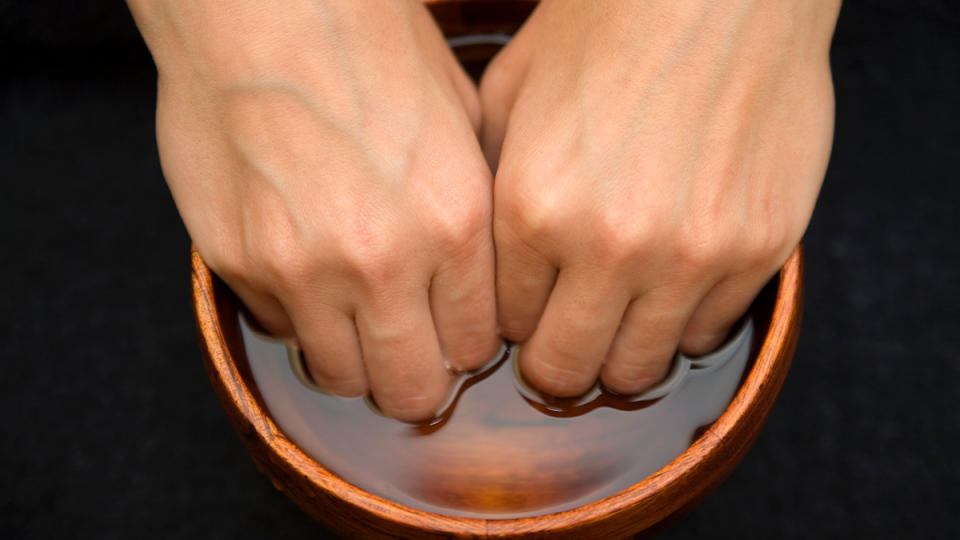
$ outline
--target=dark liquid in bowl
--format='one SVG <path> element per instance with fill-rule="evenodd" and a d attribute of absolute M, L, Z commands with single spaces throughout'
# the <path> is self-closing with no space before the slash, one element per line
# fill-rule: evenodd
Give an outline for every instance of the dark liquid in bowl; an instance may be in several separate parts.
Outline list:
<path fill-rule="evenodd" d="M 455 402 L 438 423 L 416 427 L 378 415 L 361 399 L 343 399 L 312 390 L 294 374 L 284 346 L 259 337 L 245 328 L 243 333 L 251 373 L 268 412 L 285 434 L 309 455 L 341 478 L 371 493 L 413 508 L 454 516 L 489 518 L 527 517 L 569 509 L 612 495 L 648 477 L 683 452 L 701 427 L 714 421 L 724 410 L 739 384 L 751 345 L 747 335 L 739 353 L 723 364 L 711 369 L 692 368 L 674 389 L 659 399 L 636 402 L 601 392 L 579 405 L 543 400 L 521 389 L 509 353 L 484 372 L 465 379 Z"/>

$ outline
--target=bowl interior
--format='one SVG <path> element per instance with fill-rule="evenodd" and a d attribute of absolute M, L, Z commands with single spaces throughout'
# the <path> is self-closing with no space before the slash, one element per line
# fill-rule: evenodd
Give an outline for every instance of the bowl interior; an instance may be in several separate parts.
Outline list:
<path fill-rule="evenodd" d="M 499 535 L 517 537 L 549 533 L 555 536 L 580 537 L 584 535 L 624 536 L 637 533 L 685 511 L 716 486 L 739 462 L 761 427 L 788 370 L 796 340 L 801 308 L 802 252 L 799 246 L 752 306 L 753 335 L 749 359 L 732 400 L 717 421 L 705 423 L 685 434 L 683 446 L 657 458 L 662 461 L 646 474 L 586 499 L 566 496 L 567 506 L 552 505 L 551 498 L 563 493 L 566 486 L 578 485 L 575 477 L 616 477 L 617 467 L 603 469 L 610 457 L 573 462 L 560 451 L 529 462 L 524 468 L 509 470 L 500 486 L 514 486 L 487 500 L 469 500 L 477 493 L 465 479 L 474 478 L 473 487 L 496 465 L 501 448 L 491 448 L 488 440 L 473 443 L 477 450 L 471 460 L 446 460 L 442 447 L 417 464 L 409 463 L 411 476 L 435 506 L 399 503 L 387 490 L 377 490 L 374 484 L 346 480 L 304 451 L 303 437 L 290 437 L 291 426 L 280 427 L 273 412 L 279 411 L 274 392 L 265 396 L 247 353 L 250 343 L 240 320 L 236 298 L 208 269 L 196 251 L 193 255 L 194 307 L 211 381 L 228 415 L 261 468 L 306 511 L 344 533 L 362 536 L 427 536 L 437 534 Z M 469 2 L 448 1 L 431 6 L 448 37 L 511 34 L 533 8 L 533 1 Z M 497 44 L 466 41 L 455 49 L 472 76 L 478 77 Z M 557 448 L 570 448 L 577 440 L 610 441 L 616 429 L 597 421 L 592 434 L 557 442 Z M 512 503 L 523 511 L 489 514 L 454 511 L 456 507 L 491 505 L 499 509 Z M 613 461 L 622 465 L 643 460 L 644 448 L 633 445 L 633 454 L 621 452 Z M 350 428 L 349 423 L 312 431 L 336 437 Z M 373 441 L 364 452 L 383 453 L 382 441 Z M 446 484 L 446 495 L 438 500 L 431 494 Z M 461 394 L 461 399 L 471 396 L 469 388 Z M 533 483 L 538 489 L 523 489 Z"/>
<path fill-rule="evenodd" d="M 498 357 L 477 372 L 460 375 L 459 387 L 445 411 L 431 422 L 411 426 L 380 415 L 370 400 L 341 398 L 323 393 L 311 384 L 298 351 L 254 331 L 242 316 L 240 322 L 244 349 L 232 351 L 235 359 L 252 377 L 247 381 L 257 389 L 265 410 L 291 441 L 327 469 L 361 489 L 407 506 L 444 515 L 495 519 L 528 517 L 571 509 L 610 496 L 644 479 L 683 452 L 725 409 L 739 385 L 746 365 L 755 351 L 752 315 L 717 353 L 694 359 L 678 355 L 666 380 L 641 395 L 626 397 L 613 394 L 598 386 L 580 398 L 557 400 L 533 390 L 518 373 L 515 347 L 505 348 Z"/>
<path fill-rule="evenodd" d="M 515 537 L 550 532 L 561 537 L 595 533 L 631 535 L 685 510 L 718 485 L 741 459 L 761 428 L 789 368 L 799 325 L 802 290 L 802 251 L 798 248 L 754 304 L 755 350 L 736 395 L 718 420 L 698 432 L 690 447 L 652 475 L 612 495 L 586 505 L 546 515 L 506 519 L 485 519 L 452 516 L 418 510 L 381 497 L 343 480 L 303 451 L 274 421 L 256 384 L 245 354 L 237 302 L 225 285 L 212 275 L 197 252 L 193 252 L 193 292 L 198 326 L 209 375 L 227 414 L 261 468 L 307 512 L 344 532 L 359 525 L 362 534 L 497 534 Z"/>

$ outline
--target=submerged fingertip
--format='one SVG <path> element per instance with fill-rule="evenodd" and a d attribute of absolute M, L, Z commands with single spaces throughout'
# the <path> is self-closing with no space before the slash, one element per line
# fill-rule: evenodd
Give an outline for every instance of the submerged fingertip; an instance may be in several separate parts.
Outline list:
<path fill-rule="evenodd" d="M 448 384 L 442 393 L 434 395 L 427 393 L 410 394 L 378 401 L 373 397 L 374 402 L 383 414 L 402 422 L 417 424 L 429 423 L 440 416 L 449 407 L 452 393 L 452 384 Z"/>
<path fill-rule="evenodd" d="M 546 362 L 541 362 L 529 359 L 529 353 L 525 354 L 521 349 L 519 359 L 519 371 L 524 380 L 534 388 L 551 396 L 562 398 L 577 397 L 589 391 L 595 383 L 596 376 L 573 369 Z"/>

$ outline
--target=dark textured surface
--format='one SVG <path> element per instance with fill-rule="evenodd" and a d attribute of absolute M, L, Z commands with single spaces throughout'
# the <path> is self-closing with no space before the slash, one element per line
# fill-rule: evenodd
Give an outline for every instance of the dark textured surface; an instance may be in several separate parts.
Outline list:
<path fill-rule="evenodd" d="M 187 238 L 161 176 L 153 139 L 154 72 L 121 3 L 87 3 L 80 7 L 25 7 L 28 3 L 0 2 L 0 244 L 4 250 L 0 267 L 0 405 L 5 420 L 0 449 L 0 538 L 94 537 L 99 538 L 314 538 L 324 533 L 258 473 L 218 407 L 201 365 L 189 308 Z M 823 193 L 807 237 L 808 281 L 806 317 L 795 364 L 768 425 L 744 463 L 718 491 L 664 537 L 957 537 L 960 533 L 958 384 L 960 380 L 960 219 L 954 211 L 960 199 L 960 66 L 960 11 L 947 2 L 847 2 L 833 50 L 839 111 L 835 150 Z"/>

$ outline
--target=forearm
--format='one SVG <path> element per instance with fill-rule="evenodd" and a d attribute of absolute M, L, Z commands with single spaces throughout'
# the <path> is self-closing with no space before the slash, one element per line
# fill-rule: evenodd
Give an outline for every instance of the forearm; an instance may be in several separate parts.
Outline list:
<path fill-rule="evenodd" d="M 259 80 L 288 76 L 292 71 L 304 75 L 334 72 L 347 56 L 357 57 L 370 56 L 372 51 L 384 51 L 416 36 L 398 34 L 397 30 L 414 26 L 397 22 L 412 18 L 408 5 L 412 0 L 381 2 L 374 0 L 290 0 L 281 6 L 250 0 L 238 0 L 227 2 L 170 0 L 128 0 L 128 5 L 162 76 L 191 71 L 211 80 Z"/>

